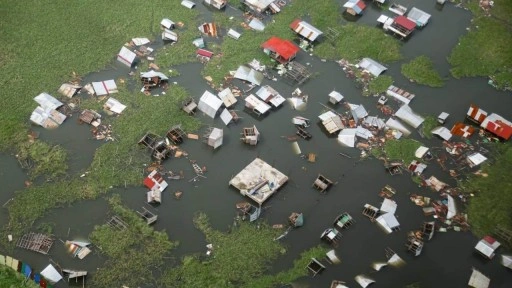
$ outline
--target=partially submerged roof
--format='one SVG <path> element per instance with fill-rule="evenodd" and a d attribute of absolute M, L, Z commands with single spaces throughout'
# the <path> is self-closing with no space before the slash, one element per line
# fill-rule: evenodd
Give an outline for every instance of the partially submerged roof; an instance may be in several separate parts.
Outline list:
<path fill-rule="evenodd" d="M 353 147 L 355 146 L 356 136 L 356 130 L 358 129 L 352 128 L 344 128 L 338 135 L 338 141 L 343 145 L 349 147 Z"/>
<path fill-rule="evenodd" d="M 384 128 L 386 126 L 385 122 L 381 119 L 375 116 L 368 116 L 364 118 L 363 123 L 370 126 L 375 127 L 379 128 L 377 129 L 381 129 Z"/>
<path fill-rule="evenodd" d="M 140 38 L 132 38 L 132 42 L 137 46 L 145 45 L 146 44 L 150 43 L 150 40 L 148 38 L 142 37 L 138 37 Z"/>
<path fill-rule="evenodd" d="M 336 132 L 340 130 L 341 129 L 345 128 L 341 120 L 340 116 L 331 111 L 329 111 L 319 115 L 319 117 L 327 131 L 331 134 Z"/>
<path fill-rule="evenodd" d="M 198 104 L 198 109 L 207 115 L 212 118 L 215 118 L 217 112 L 220 107 L 222 106 L 223 102 L 217 97 L 212 93 L 206 90 L 201 97 Z"/>
<path fill-rule="evenodd" d="M 435 128 L 430 132 L 433 134 L 437 135 L 443 139 L 447 141 L 451 139 L 452 135 L 450 130 L 442 126 L 440 126 Z"/>
<path fill-rule="evenodd" d="M 431 15 L 415 7 L 413 7 L 407 14 L 407 18 L 408 18 L 413 21 L 419 26 L 425 26 L 428 22 L 431 16 Z"/>
<path fill-rule="evenodd" d="M 241 171 L 229 181 L 229 185 L 231 185 L 238 189 L 244 195 L 250 198 L 259 204 L 263 203 L 285 183 L 288 181 L 288 177 L 278 170 L 259 158 L 256 158 Z"/>
<path fill-rule="evenodd" d="M 49 264 L 46 268 L 41 271 L 41 275 L 52 283 L 56 283 L 60 281 L 63 277 L 62 276 L 52 264 Z"/>
<path fill-rule="evenodd" d="M 264 76 L 261 72 L 255 70 L 244 65 L 241 65 L 237 70 L 234 75 L 234 78 L 250 82 L 256 85 L 260 85 L 263 80 Z"/>
<path fill-rule="evenodd" d="M 248 25 L 253 29 L 257 31 L 264 31 L 265 28 L 265 24 L 258 19 L 256 18 L 252 18 Z"/>
<path fill-rule="evenodd" d="M 343 100 L 344 96 L 340 93 L 334 90 L 332 91 L 328 94 L 329 97 L 334 99 L 337 102 L 341 102 L 339 101 Z"/>
<path fill-rule="evenodd" d="M 479 271 L 474 268 L 473 267 L 473 271 L 470 277 L 468 284 L 469 287 L 476 288 L 488 288 L 490 284 L 490 278 L 489 278 Z"/>
<path fill-rule="evenodd" d="M 512 123 L 496 113 L 492 113 L 486 117 L 481 124 L 481 127 L 498 136 L 506 140 L 512 137 Z"/>
<path fill-rule="evenodd" d="M 386 126 L 392 129 L 399 131 L 405 135 L 406 136 L 410 135 L 411 133 L 411 131 L 403 124 L 399 121 L 392 118 L 389 118 L 386 122 Z"/>
<path fill-rule="evenodd" d="M 273 36 L 261 45 L 262 48 L 273 52 L 278 54 L 283 58 L 287 60 L 293 58 L 297 53 L 297 52 L 301 49 L 291 42 L 287 40 L 286 40 Z"/>
<path fill-rule="evenodd" d="M 244 0 L 244 3 L 250 7 L 258 12 L 262 12 L 266 10 L 274 1 L 275 0 Z"/>
<path fill-rule="evenodd" d="M 157 77 L 161 79 L 162 80 L 168 80 L 168 78 L 164 73 L 152 70 L 151 70 L 147 72 L 142 72 L 141 74 L 141 78 L 146 78 L 151 79 L 149 78 Z"/>
<path fill-rule="evenodd" d="M 104 106 L 106 109 L 115 113 L 120 114 L 126 109 L 126 106 L 118 101 L 117 99 L 110 97 L 106 102 Z"/>
<path fill-rule="evenodd" d="M 365 288 L 371 284 L 375 282 L 376 281 L 363 274 L 361 274 L 356 276 L 355 275 L 355 280 L 361 287 Z"/>
<path fill-rule="evenodd" d="M 394 214 L 396 212 L 397 206 L 396 202 L 385 197 L 381 205 L 380 210 L 385 212 Z"/>
<path fill-rule="evenodd" d="M 387 70 L 387 68 L 381 64 L 370 58 L 363 58 L 358 64 L 359 66 L 373 75 L 377 77 L 378 76 L 386 70 Z"/>
<path fill-rule="evenodd" d="M 222 121 L 225 125 L 228 125 L 231 121 L 233 118 L 233 116 L 227 108 L 224 108 L 220 115 L 220 117 Z"/>
<path fill-rule="evenodd" d="M 117 60 L 122 63 L 128 66 L 129 67 L 131 67 L 136 58 L 136 54 L 132 51 L 124 46 L 123 46 L 117 56 Z"/>
<path fill-rule="evenodd" d="M 512 256 L 510 255 L 501 255 L 501 264 L 505 267 L 511 269 L 512 269 Z"/>
<path fill-rule="evenodd" d="M 375 219 L 380 226 L 385 230 L 385 232 L 389 234 L 389 233 L 393 232 L 393 229 L 398 228 L 400 225 L 397 219 L 393 213 L 384 213 Z"/>
<path fill-rule="evenodd" d="M 368 115 L 368 113 L 364 107 L 365 106 L 361 105 L 349 104 L 350 108 L 350 113 L 351 111 L 352 116 L 356 122 L 357 122 L 362 119 Z"/>
<path fill-rule="evenodd" d="M 61 94 L 70 98 L 77 94 L 80 90 L 83 87 L 81 86 L 68 83 L 65 83 L 61 85 L 58 91 Z"/>
<path fill-rule="evenodd" d="M 191 9 L 195 7 L 195 3 L 191 1 L 187 0 L 183 0 L 181 3 L 181 5 L 187 8 Z"/>
<path fill-rule="evenodd" d="M 237 100 L 229 87 L 226 88 L 218 93 L 219 98 L 221 99 L 226 107 L 229 107 L 235 104 L 236 104 Z"/>
<path fill-rule="evenodd" d="M 396 111 L 395 116 L 402 120 L 406 123 L 415 128 L 417 128 L 423 123 L 425 119 L 419 115 L 414 112 L 408 105 L 402 105 L 398 111 Z"/>
<path fill-rule="evenodd" d="M 256 95 L 262 100 L 266 102 L 270 102 L 274 107 L 278 107 L 287 100 L 279 94 L 275 89 L 268 85 L 261 87 L 256 93 Z"/>
<path fill-rule="evenodd" d="M 168 18 L 164 18 L 161 22 L 160 25 L 168 29 L 173 29 L 175 27 L 175 23 L 169 19 Z"/>
<path fill-rule="evenodd" d="M 296 19 L 290 24 L 290 28 L 295 32 L 312 42 L 316 40 L 319 36 L 323 34 L 323 32 L 318 29 L 305 21 L 304 21 L 300 19 Z"/>
<path fill-rule="evenodd" d="M 410 31 L 414 30 L 416 26 L 415 22 L 411 21 L 411 20 L 404 16 L 400 15 L 401 16 L 397 16 L 394 20 L 394 24 L 395 23 L 409 31 Z"/>
<path fill-rule="evenodd" d="M 373 137 L 374 136 L 372 132 L 369 130 L 361 126 L 357 126 L 356 131 L 356 136 L 367 140 L 368 139 Z"/>
<path fill-rule="evenodd" d="M 468 156 L 467 159 L 475 166 L 479 165 L 487 160 L 487 158 L 481 154 L 476 152 Z"/>
<path fill-rule="evenodd" d="M 46 110 L 49 109 L 54 110 L 62 106 L 64 104 L 63 103 L 47 93 L 43 92 L 36 96 L 34 99 L 42 108 Z"/>
<path fill-rule="evenodd" d="M 356 13 L 357 14 L 361 14 L 364 9 L 366 8 L 366 4 L 361 0 L 349 0 L 342 6 L 345 7 L 345 8 L 354 10 Z"/>
<path fill-rule="evenodd" d="M 429 148 L 424 146 L 420 146 L 415 152 L 415 157 L 420 158 L 420 159 L 424 157 L 423 156 L 429 151 Z"/>
<path fill-rule="evenodd" d="M 271 109 L 271 106 L 266 103 L 254 95 L 250 93 L 245 99 L 245 106 L 249 108 L 254 110 L 256 112 L 261 115 L 264 114 Z"/>
<path fill-rule="evenodd" d="M 95 92 L 97 96 L 107 95 L 115 93 L 118 93 L 117 87 L 115 81 L 113 80 L 107 80 L 103 81 L 97 82 L 92 82 L 92 85 Z"/>

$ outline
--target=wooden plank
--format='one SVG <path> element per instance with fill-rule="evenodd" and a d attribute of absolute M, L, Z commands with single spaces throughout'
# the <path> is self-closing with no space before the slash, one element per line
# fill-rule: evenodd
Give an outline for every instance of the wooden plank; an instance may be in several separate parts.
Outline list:
<path fill-rule="evenodd" d="M 198 140 L 199 138 L 200 137 L 196 134 L 187 134 L 188 139 L 191 139 Z"/>

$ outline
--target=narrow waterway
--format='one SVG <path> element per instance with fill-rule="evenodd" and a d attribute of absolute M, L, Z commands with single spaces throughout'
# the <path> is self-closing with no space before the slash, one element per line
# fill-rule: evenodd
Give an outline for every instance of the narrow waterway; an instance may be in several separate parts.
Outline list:
<path fill-rule="evenodd" d="M 473 266 L 492 278 L 491 287 L 511 287 L 512 273 L 498 264 L 498 259 L 487 262 L 474 253 L 473 247 L 479 240 L 467 232 L 437 233 L 431 241 L 426 243 L 422 255 L 414 257 L 407 253 L 405 246 L 407 232 L 419 229 L 422 223 L 430 218 L 423 216 L 422 210 L 408 199 L 412 192 L 437 199 L 437 192 L 417 187 L 407 175 L 389 176 L 378 159 L 359 161 L 359 150 L 340 146 L 335 138 L 328 137 L 317 123 L 318 115 L 324 111 L 328 100 L 327 94 L 333 90 L 341 92 L 350 103 L 363 104 L 370 114 L 384 117 L 376 106 L 377 98 L 363 96 L 352 80 L 346 78 L 340 66 L 334 62 L 325 62 L 302 52 L 296 59 L 317 75 L 299 88 L 310 97 L 305 111 L 294 111 L 288 103 L 266 116 L 257 117 L 243 108 L 243 98 L 239 97 L 236 108 L 242 118 L 239 123 L 226 126 L 218 119 L 213 120 L 197 113 L 205 125 L 222 128 L 224 132 L 223 146 L 215 150 L 198 140 L 188 140 L 180 147 L 189 153 L 188 158 L 167 159 L 163 166 L 174 171 L 184 171 L 185 179 L 168 181 L 170 185 L 164 193 L 162 204 L 151 209 L 158 214 L 159 220 L 154 227 L 158 230 L 165 229 L 171 239 L 180 243 L 168 265 L 174 265 L 183 255 L 205 251 L 206 242 L 203 235 L 193 226 L 192 218 L 199 210 L 207 213 L 214 228 L 226 231 L 236 214 L 235 203 L 246 200 L 238 191 L 228 186 L 228 181 L 256 157 L 261 158 L 287 175 L 290 180 L 284 187 L 264 204 L 263 218 L 271 224 L 285 224 L 289 214 L 295 211 L 305 213 L 305 225 L 289 233 L 283 240 L 289 251 L 272 266 L 273 273 L 287 269 L 302 251 L 320 243 L 320 233 L 332 224 L 334 218 L 342 212 L 349 212 L 357 223 L 344 232 L 340 245 L 335 250 L 343 263 L 336 265 L 328 265 L 324 273 L 314 278 L 308 277 L 298 281 L 299 287 L 328 287 L 333 279 L 345 280 L 349 287 L 357 287 L 353 276 L 365 274 L 376 280 L 375 287 L 400 287 L 415 282 L 421 282 L 422 287 L 466 287 Z M 442 10 L 436 9 L 434 1 L 408 1 L 407 7 L 415 6 L 432 14 L 431 22 L 422 30 L 415 32 L 411 39 L 403 43 L 404 62 L 422 54 L 429 56 L 447 81 L 443 88 L 431 88 L 411 83 L 400 74 L 400 62 L 391 64 L 385 74 L 393 76 L 396 85 L 416 94 L 410 106 L 422 115 L 438 115 L 442 110 L 451 114 L 446 128 L 463 118 L 470 103 L 480 104 L 486 111 L 499 113 L 506 118 L 511 119 L 512 96 L 508 93 L 496 91 L 482 78 L 456 80 L 449 76 L 449 66 L 445 58 L 469 25 L 470 13 L 447 3 Z M 94 201 L 81 201 L 70 206 L 56 209 L 35 224 L 55 223 L 53 232 L 58 240 L 87 237 L 95 225 L 104 224 L 109 214 L 106 201 L 102 198 Z M 94 150 L 102 143 L 91 139 L 89 126 L 77 124 L 75 115 L 56 130 L 37 129 L 42 139 L 51 143 L 60 144 L 70 152 L 70 174 L 80 173 L 90 164 Z M 364 204 L 380 205 L 379 191 L 386 184 L 393 186 L 398 192 L 394 199 L 398 204 L 397 216 L 402 230 L 387 235 L 360 213 Z M 18 168 L 15 158 L 9 155 L 0 155 L 1 204 L 13 197 L 13 192 L 22 189 L 26 175 Z M 317 154 L 316 163 L 310 163 L 295 154 L 291 145 L 283 136 L 294 135 L 295 131 L 290 119 L 298 115 L 311 119 L 314 124 L 307 130 L 314 136 L 310 141 L 298 140 L 303 154 L 311 152 Z M 64 246 L 57 240 L 52 248 L 50 258 L 64 267 L 84 269 L 92 272 L 106 260 L 96 252 L 81 261 L 68 255 Z M 195 63 L 175 67 L 182 75 L 173 80 L 187 89 L 197 100 L 206 89 L 212 91 L 201 76 L 202 64 Z M 111 192 L 122 194 L 123 203 L 136 211 L 145 206 L 145 187 L 118 188 Z M 371 263 L 386 260 L 384 250 L 388 247 L 397 252 L 408 264 L 400 268 L 386 267 L 377 273 L 371 269 Z M 113 63 L 111 68 L 85 77 L 86 81 L 125 77 L 129 70 Z M 256 125 L 262 135 L 262 140 L 254 147 L 243 144 L 239 139 L 242 128 Z M 15 256 L 30 263 L 38 270 L 48 264 L 48 257 L 16 248 Z M 321 194 L 310 186 L 320 172 L 337 183 L 325 194 Z M 296 86 L 280 81 L 265 80 L 262 85 L 269 84 L 285 97 L 289 97 Z M 373 26 L 380 12 L 370 6 L 356 23 Z M 453 180 L 433 161 L 425 172 L 451 184 Z M 196 160 L 199 165 L 208 167 L 206 178 L 190 181 L 195 176 L 188 160 Z M 422 140 L 416 132 L 411 135 L 430 147 L 441 147 L 440 139 Z M 1 210 L 0 224 L 5 225 L 7 218 L 6 209 Z M 180 200 L 175 200 L 172 194 L 178 190 L 184 193 Z M 331 107 L 340 112 L 346 111 L 342 106 Z M 351 159 L 340 156 L 339 152 L 351 155 Z M 197 5 L 204 12 L 208 11 L 201 5 Z"/>

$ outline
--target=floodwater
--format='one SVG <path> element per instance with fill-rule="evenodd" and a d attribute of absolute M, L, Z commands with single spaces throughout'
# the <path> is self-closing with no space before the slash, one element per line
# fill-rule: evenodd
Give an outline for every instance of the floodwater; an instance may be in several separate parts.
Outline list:
<path fill-rule="evenodd" d="M 185 180 L 168 180 L 170 185 L 164 193 L 162 205 L 150 207 L 145 204 L 145 187 L 114 188 L 112 193 L 121 193 L 125 205 L 137 211 L 145 206 L 158 214 L 159 219 L 154 227 L 158 230 L 165 229 L 172 240 L 180 242 L 180 246 L 173 252 L 168 264 L 175 265 L 184 254 L 206 252 L 204 236 L 193 226 L 192 218 L 199 210 L 207 213 L 214 228 L 226 231 L 236 215 L 235 203 L 246 200 L 238 191 L 228 186 L 228 181 L 256 157 L 261 158 L 290 177 L 288 183 L 265 203 L 262 217 L 271 224 L 285 224 L 290 212 L 304 212 L 306 225 L 292 231 L 282 240 L 289 252 L 273 264 L 272 272 L 281 271 L 290 267 L 301 251 L 320 244 L 320 232 L 332 225 L 334 218 L 342 212 L 348 212 L 355 218 L 356 224 L 342 232 L 343 237 L 336 251 L 342 263 L 337 265 L 327 265 L 325 272 L 314 278 L 306 277 L 297 281 L 297 287 L 328 287 L 333 279 L 346 281 L 349 287 L 358 287 L 353 278 L 359 274 L 365 274 L 376 280 L 375 287 L 401 287 L 417 281 L 425 287 L 465 287 L 471 273 L 471 267 L 475 267 L 491 278 L 491 287 L 510 287 L 512 272 L 499 265 L 498 260 L 485 261 L 472 250 L 478 239 L 468 232 L 437 233 L 431 241 L 426 243 L 422 254 L 415 258 L 405 250 L 406 232 L 419 229 L 425 218 L 421 209 L 409 200 L 409 194 L 416 193 L 437 199 L 437 192 L 417 187 L 407 175 L 389 176 L 378 159 L 359 161 L 359 150 L 340 146 L 335 138 L 328 137 L 316 122 L 328 101 L 327 94 L 334 89 L 341 92 L 349 102 L 364 105 L 371 115 L 382 115 L 376 106 L 377 98 L 364 97 L 352 81 L 346 78 L 340 66 L 333 62 L 324 62 L 303 52 L 296 59 L 318 75 L 299 87 L 310 97 L 305 111 L 295 111 L 287 104 L 262 118 L 243 110 L 243 98 L 238 98 L 236 108 L 243 119 L 226 127 L 218 118 L 214 120 L 197 113 L 205 125 L 224 129 L 224 144 L 215 150 L 198 140 L 186 140 L 181 148 L 189 153 L 189 158 L 167 159 L 163 166 L 174 171 L 184 170 Z M 431 88 L 411 83 L 400 74 L 400 62 L 391 64 L 385 73 L 393 77 L 397 86 L 417 95 L 410 105 L 416 112 L 425 115 L 438 115 L 442 110 L 451 114 L 445 127 L 463 119 L 470 103 L 480 104 L 486 111 L 499 113 L 506 118 L 511 118 L 512 96 L 508 93 L 495 91 L 484 78 L 468 78 L 457 80 L 449 76 L 449 66 L 445 58 L 469 25 L 470 17 L 468 12 L 447 3 L 442 10 L 435 9 L 435 1 L 408 1 L 407 7 L 415 6 L 432 14 L 431 22 L 423 30 L 415 32 L 410 40 L 403 43 L 404 62 L 422 54 L 429 56 L 447 81 L 443 88 Z M 109 215 L 105 199 L 96 199 L 56 209 L 35 224 L 55 223 L 54 233 L 57 239 L 86 238 L 95 225 L 104 224 Z M 40 130 L 42 139 L 61 144 L 71 153 L 71 174 L 79 173 L 91 163 L 93 151 L 102 143 L 91 139 L 88 128 L 77 124 L 75 116 L 56 130 Z M 394 200 L 399 204 L 396 214 L 401 225 L 401 231 L 387 235 L 360 213 L 365 202 L 377 206 L 383 200 L 377 194 L 386 183 L 398 190 Z M 13 191 L 22 189 L 26 177 L 10 155 L 0 155 L 0 183 L 4 183 L 0 199 L 2 204 L 13 196 Z M 317 163 L 310 163 L 295 154 L 285 136 L 294 136 L 295 130 L 290 118 L 298 115 L 311 119 L 314 124 L 307 130 L 314 136 L 310 141 L 298 140 L 302 153 L 317 153 Z M 82 260 L 75 259 L 67 255 L 63 244 L 56 240 L 50 258 L 64 267 L 84 269 L 92 272 L 104 262 L 104 257 L 95 253 Z M 201 78 L 202 64 L 196 63 L 175 67 L 182 75 L 172 79 L 188 89 L 197 100 L 207 88 L 213 92 Z M 397 252 L 408 264 L 399 268 L 387 267 L 377 273 L 370 268 L 371 263 L 386 260 L 384 250 L 388 247 Z M 49 262 L 48 257 L 32 252 L 15 249 L 15 256 L 41 270 Z M 256 125 L 262 135 L 260 143 L 254 147 L 243 144 L 239 139 L 242 128 Z M 319 172 L 337 183 L 325 194 L 321 194 L 310 186 Z M 88 81 L 127 75 L 129 69 L 114 65 L 115 69 L 94 73 L 87 77 Z M 454 182 L 433 161 L 424 173 L 428 176 L 433 175 L 454 186 Z M 285 82 L 265 80 L 262 85 L 269 84 L 286 97 L 297 87 Z M 358 21 L 367 25 L 374 25 L 380 12 L 370 6 Z M 207 167 L 206 177 L 191 181 L 195 175 L 188 160 L 196 160 L 199 165 Z M 411 136 L 431 147 L 440 147 L 442 141 L 421 139 L 416 131 Z M 4 225 L 7 218 L 6 208 L 1 210 L 0 224 Z M 172 195 L 177 189 L 184 192 L 182 198 L 177 201 Z M 331 107 L 340 112 L 346 111 L 341 106 Z M 352 158 L 340 157 L 339 152 L 352 156 Z M 241 89 L 248 88 L 239 82 Z M 197 9 L 206 10 L 201 4 Z"/>

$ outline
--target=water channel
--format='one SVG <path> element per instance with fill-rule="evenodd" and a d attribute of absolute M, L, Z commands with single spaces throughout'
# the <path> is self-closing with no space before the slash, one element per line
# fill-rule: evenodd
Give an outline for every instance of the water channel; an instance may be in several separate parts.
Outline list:
<path fill-rule="evenodd" d="M 289 233 L 282 241 L 287 245 L 288 253 L 273 264 L 272 273 L 289 268 L 302 251 L 319 244 L 321 232 L 332 224 L 333 219 L 342 212 L 348 212 L 355 217 L 356 224 L 343 233 L 341 244 L 336 249 L 342 263 L 328 268 L 320 276 L 301 279 L 296 283 L 297 287 L 328 287 L 333 279 L 345 280 L 349 287 L 358 287 L 353 276 L 364 273 L 376 280 L 375 287 L 401 287 L 414 282 L 421 282 L 422 287 L 466 287 L 471 271 L 471 267 L 475 267 L 491 278 L 491 287 L 511 287 L 512 273 L 499 265 L 497 259 L 486 262 L 472 251 L 478 239 L 468 232 L 437 233 L 432 241 L 426 243 L 422 256 L 414 257 L 407 253 L 404 246 L 407 232 L 418 228 L 425 219 L 420 207 L 412 204 L 407 195 L 413 193 L 436 197 L 431 190 L 418 188 L 407 175 L 389 176 L 378 159 L 359 161 L 359 150 L 340 146 L 335 138 L 328 137 L 316 123 L 327 102 L 327 94 L 333 90 L 341 92 L 350 103 L 363 104 L 371 115 L 383 116 L 376 106 L 377 98 L 363 96 L 352 80 L 346 78 L 340 66 L 334 62 L 324 62 L 301 51 L 297 59 L 318 75 L 299 87 L 310 97 L 305 111 L 294 111 L 288 104 L 262 118 L 243 110 L 243 98 L 238 98 L 237 108 L 243 118 L 238 124 L 226 126 L 219 120 L 199 115 L 203 123 L 224 129 L 224 144 L 215 151 L 201 141 L 186 140 L 182 147 L 199 164 L 208 167 L 207 178 L 189 182 L 194 174 L 188 160 L 183 158 L 167 160 L 164 166 L 175 171 L 184 170 L 186 178 L 178 181 L 170 180 L 161 205 L 154 209 L 160 217 L 154 228 L 158 230 L 165 229 L 171 239 L 182 243 L 173 252 L 169 265 L 174 265 L 181 256 L 192 253 L 204 252 L 206 243 L 203 235 L 193 226 L 192 219 L 197 210 L 207 213 L 214 228 L 225 231 L 232 222 L 235 215 L 235 203 L 246 200 L 236 190 L 228 186 L 228 180 L 256 157 L 261 158 L 281 171 L 289 177 L 289 182 L 264 205 L 263 218 L 271 224 L 284 224 L 289 214 L 296 210 L 305 214 L 305 225 Z M 417 32 L 402 46 L 403 61 L 391 64 L 385 74 L 392 76 L 397 86 L 417 94 L 409 106 L 422 115 L 437 115 L 443 111 L 452 114 L 446 126 L 463 119 L 470 103 L 480 104 L 486 111 L 495 112 L 511 120 L 512 99 L 511 94 L 494 90 L 484 78 L 453 79 L 449 74 L 450 67 L 446 59 L 460 36 L 466 32 L 471 16 L 467 11 L 446 3 L 442 10 L 435 7 L 435 1 L 408 1 L 408 7 L 415 6 L 432 14 L 432 21 L 423 29 Z M 57 239 L 86 238 L 94 226 L 105 222 L 109 214 L 106 201 L 102 198 L 91 201 L 81 201 L 66 207 L 57 208 L 36 223 L 56 223 L 54 233 Z M 36 128 L 43 140 L 61 145 L 70 152 L 70 174 L 82 173 L 90 164 L 94 150 L 102 143 L 91 139 L 88 126 L 78 125 L 75 116 L 57 129 L 52 131 Z M 365 202 L 376 205 L 382 201 L 377 194 L 386 183 L 396 188 L 397 215 L 401 225 L 401 231 L 387 235 L 360 213 Z M 400 64 L 419 55 L 426 55 L 434 61 L 436 68 L 447 80 L 443 88 L 431 88 L 411 83 L 400 74 Z M 27 178 L 12 155 L 2 154 L 0 158 L 1 204 L 13 197 L 14 191 L 23 189 L 23 183 Z M 317 163 L 309 163 L 294 153 L 290 142 L 282 137 L 296 133 L 290 119 L 298 115 L 311 119 L 315 124 L 308 130 L 314 137 L 308 141 L 298 141 L 303 153 L 317 153 Z M 175 67 L 182 76 L 171 79 L 189 90 L 196 99 L 207 89 L 213 92 L 201 77 L 202 64 L 194 63 Z M 82 260 L 70 257 L 60 242 L 56 241 L 50 257 L 61 265 L 92 272 L 106 260 L 96 253 Z M 111 192 L 122 194 L 123 204 L 135 210 L 145 205 L 145 187 L 141 187 L 116 188 Z M 385 261 L 384 250 L 387 246 L 394 250 L 408 263 L 400 268 L 387 267 L 379 272 L 374 272 L 370 266 L 373 262 Z M 47 265 L 49 257 L 16 248 L 15 256 L 40 270 Z M 242 127 L 257 126 L 262 134 L 262 141 L 255 147 L 245 145 L 239 140 Z M 323 195 L 310 187 L 319 172 L 338 183 Z M 88 75 L 86 81 L 125 76 L 129 71 L 114 63 L 115 68 Z M 280 81 L 265 80 L 262 85 L 268 84 L 288 98 L 296 86 Z M 370 6 L 356 23 L 374 26 L 380 12 Z M 453 185 L 452 179 L 436 165 L 432 163 L 425 172 Z M 412 136 L 430 147 L 441 146 L 440 139 L 422 140 L 416 131 Z M 0 225 L 5 225 L 8 220 L 6 209 L 1 209 Z M 178 202 L 170 194 L 177 190 L 185 192 Z M 339 151 L 353 158 L 340 157 Z M 343 113 L 344 108 L 338 106 L 336 110 Z M 207 11 L 201 4 L 196 8 Z"/>

